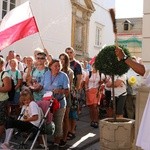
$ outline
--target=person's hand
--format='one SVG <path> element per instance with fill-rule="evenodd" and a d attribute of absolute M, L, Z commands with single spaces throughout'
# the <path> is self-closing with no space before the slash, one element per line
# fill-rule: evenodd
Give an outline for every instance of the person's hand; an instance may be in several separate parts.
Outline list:
<path fill-rule="evenodd" d="M 115 53 L 119 60 L 123 60 L 124 56 L 125 58 L 125 53 L 123 51 L 120 47 L 116 47 L 115 52 Z"/>
<path fill-rule="evenodd" d="M 29 88 L 32 90 L 34 90 L 34 86 L 30 85 Z"/>
<path fill-rule="evenodd" d="M 110 81 L 109 81 L 105 84 L 107 85 L 105 86 L 110 88 L 112 86 L 112 82 Z"/>
<path fill-rule="evenodd" d="M 62 89 L 54 89 L 53 92 L 55 94 L 63 94 L 64 92 L 64 90 Z"/>
<path fill-rule="evenodd" d="M 29 86 L 30 89 L 35 92 L 38 92 L 42 90 L 42 86 L 37 82 Z"/>

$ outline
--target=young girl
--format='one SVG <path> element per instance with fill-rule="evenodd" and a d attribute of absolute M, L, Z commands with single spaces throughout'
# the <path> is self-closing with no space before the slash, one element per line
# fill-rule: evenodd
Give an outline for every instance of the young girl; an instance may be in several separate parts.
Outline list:
<path fill-rule="evenodd" d="M 16 120 L 12 118 L 9 118 L 6 123 L 6 134 L 4 142 L 1 146 L 2 149 L 9 149 L 10 145 L 9 146 L 9 142 L 11 139 L 14 128 L 16 128 L 23 132 L 27 132 L 34 128 L 35 128 L 39 125 L 41 118 L 41 113 L 40 109 L 37 104 L 33 101 L 33 97 L 31 91 L 27 89 L 26 89 L 22 91 L 20 95 L 20 104 L 22 105 L 21 114 L 22 114 L 20 119 Z"/>
<path fill-rule="evenodd" d="M 86 103 L 89 108 L 89 110 L 91 122 L 90 126 L 96 128 L 98 128 L 98 123 L 99 117 L 98 119 L 99 114 L 98 109 L 98 104 L 100 103 L 100 99 L 99 88 L 101 88 L 103 81 L 104 83 L 105 78 L 104 74 L 102 74 L 100 75 L 98 71 L 96 69 L 94 64 L 93 63 L 92 68 L 91 76 L 87 76 L 85 80 L 86 97 Z"/>

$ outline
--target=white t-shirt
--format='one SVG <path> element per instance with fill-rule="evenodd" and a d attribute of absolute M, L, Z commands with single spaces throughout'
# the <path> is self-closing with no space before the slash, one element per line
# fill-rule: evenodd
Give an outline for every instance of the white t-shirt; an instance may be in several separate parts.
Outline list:
<path fill-rule="evenodd" d="M 117 97 L 121 95 L 121 94 L 125 95 L 127 95 L 126 90 L 126 75 L 125 74 L 121 76 L 115 76 L 114 79 L 115 82 L 118 78 L 118 80 L 122 80 L 122 85 L 114 88 L 115 92 L 115 96 Z M 125 94 L 123 94 L 123 93 L 124 93 Z"/>
<path fill-rule="evenodd" d="M 98 70 L 96 73 L 94 73 L 92 72 L 90 79 L 89 77 L 88 89 L 94 88 L 98 88 L 99 87 L 100 77 Z M 101 80 L 104 80 L 105 79 L 105 75 L 103 74 L 101 74 Z"/>
<path fill-rule="evenodd" d="M 34 121 L 31 121 L 32 124 L 38 127 L 40 122 L 42 118 L 40 117 L 42 117 L 42 113 L 40 108 L 39 107 L 36 102 L 32 101 L 31 101 L 29 105 L 30 106 L 27 106 L 23 105 L 21 112 L 24 112 L 22 117 L 21 118 L 22 121 L 24 116 L 28 117 L 28 118 L 33 116 L 34 115 L 38 115 L 38 120 Z"/>

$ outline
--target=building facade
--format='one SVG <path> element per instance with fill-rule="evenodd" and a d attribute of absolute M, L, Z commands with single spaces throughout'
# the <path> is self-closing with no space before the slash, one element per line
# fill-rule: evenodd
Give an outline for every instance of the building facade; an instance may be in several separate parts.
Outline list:
<path fill-rule="evenodd" d="M 122 45 L 126 47 L 130 51 L 131 55 L 138 57 L 142 57 L 142 31 L 143 19 L 141 18 L 121 18 L 123 19 L 118 19 L 116 20 L 117 24 L 117 33 L 118 41 L 119 45 Z"/>
<path fill-rule="evenodd" d="M 23 56 L 33 55 L 34 49 L 38 47 L 42 48 L 46 48 L 53 56 L 57 58 L 60 53 L 64 52 L 66 47 L 71 46 L 75 49 L 77 58 L 80 59 L 86 58 L 85 59 L 94 57 L 101 49 L 104 45 L 108 45 L 113 44 L 114 38 L 111 21 L 108 9 L 110 8 L 114 8 L 115 4 L 115 0 L 109 0 L 105 1 L 99 0 L 63 0 L 59 1 L 53 0 L 45 0 L 43 3 L 43 0 L 30 0 L 30 4 L 37 23 L 39 29 L 39 33 L 37 33 L 26 38 L 16 42 L 2 51 L 1 54 L 6 56 L 9 50 L 14 50 Z M 7 12 L 28 0 L 0 0 L 0 21 Z"/>
<path fill-rule="evenodd" d="M 143 31 L 142 29 L 143 35 L 143 39 L 142 54 L 142 58 L 144 63 L 146 67 L 150 68 L 150 59 L 149 55 L 150 41 L 150 32 L 149 28 L 150 24 L 150 9 L 149 4 L 150 6 L 150 1 L 148 0 L 144 0 L 144 9 L 143 14 L 144 12 L 143 21 Z"/>

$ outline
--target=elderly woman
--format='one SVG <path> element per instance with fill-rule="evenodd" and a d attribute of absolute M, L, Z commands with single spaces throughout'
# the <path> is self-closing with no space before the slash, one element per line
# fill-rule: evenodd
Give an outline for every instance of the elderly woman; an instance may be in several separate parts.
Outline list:
<path fill-rule="evenodd" d="M 90 126 L 96 128 L 98 128 L 98 123 L 99 117 L 98 119 L 99 114 L 98 109 L 98 105 L 100 102 L 100 89 L 102 89 L 102 83 L 104 82 L 105 78 L 104 74 L 100 73 L 102 74 L 100 74 L 97 69 L 96 71 L 95 64 L 93 64 L 92 67 L 91 76 L 86 76 L 85 82 L 86 94 L 86 103 L 89 108 L 90 117 L 91 121 Z"/>
<path fill-rule="evenodd" d="M 53 95 L 60 103 L 60 107 L 54 114 L 55 131 L 54 136 L 54 145 L 55 145 L 59 146 L 60 140 L 61 136 L 62 138 L 63 126 L 63 121 L 66 109 L 66 104 L 67 106 L 66 99 L 67 94 L 68 96 L 70 85 L 69 85 L 70 83 L 67 74 L 61 71 L 61 66 L 60 61 L 56 59 L 52 59 L 51 63 L 49 65 L 50 70 L 45 73 L 44 76 L 42 83 L 43 88 L 45 92 L 49 91 L 53 91 Z"/>
<path fill-rule="evenodd" d="M 5 121 L 6 117 L 6 113 L 7 103 L 9 97 L 8 96 L 8 91 L 12 90 L 11 89 L 11 81 L 9 76 L 8 73 L 3 71 L 3 70 L 5 63 L 4 59 L 0 57 L 0 137 L 3 134 L 4 130 L 4 126 L 6 119 Z"/>

